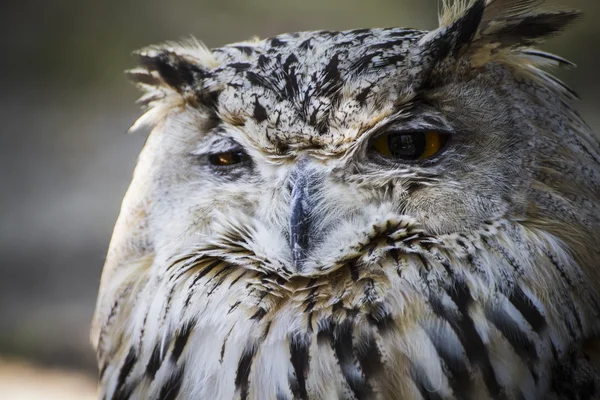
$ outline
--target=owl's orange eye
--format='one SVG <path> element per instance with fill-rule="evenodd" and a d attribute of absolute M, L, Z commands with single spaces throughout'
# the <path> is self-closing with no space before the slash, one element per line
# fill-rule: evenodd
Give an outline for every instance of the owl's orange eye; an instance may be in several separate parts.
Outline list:
<path fill-rule="evenodd" d="M 374 150 L 385 157 L 398 159 L 411 160 L 425 159 L 434 155 L 442 149 L 449 138 L 449 134 L 436 131 L 412 132 L 392 132 L 394 131 L 378 135 L 373 141 L 371 145 Z"/>
<path fill-rule="evenodd" d="M 248 155 L 244 152 L 239 150 L 225 152 L 213 154 L 209 156 L 209 161 L 212 165 L 217 166 L 228 166 L 241 163 L 249 159 Z"/>

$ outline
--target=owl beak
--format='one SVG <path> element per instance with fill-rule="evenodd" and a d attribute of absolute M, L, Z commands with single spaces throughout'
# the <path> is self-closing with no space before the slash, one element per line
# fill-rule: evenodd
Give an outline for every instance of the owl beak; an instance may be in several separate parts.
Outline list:
<path fill-rule="evenodd" d="M 291 177 L 292 190 L 291 197 L 290 234 L 290 246 L 294 268 L 298 271 L 302 270 L 307 257 L 311 242 L 310 237 L 313 214 L 312 210 L 313 208 L 316 177 L 309 170 L 305 161 L 298 164 Z"/>

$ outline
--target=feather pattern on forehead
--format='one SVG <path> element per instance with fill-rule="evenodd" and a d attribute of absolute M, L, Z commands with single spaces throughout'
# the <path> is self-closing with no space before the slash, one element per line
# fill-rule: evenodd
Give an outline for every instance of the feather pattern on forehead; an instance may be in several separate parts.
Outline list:
<path fill-rule="evenodd" d="M 444 11 L 440 18 L 441 28 L 431 32 L 397 28 L 381 29 L 360 29 L 340 32 L 322 31 L 285 34 L 263 40 L 256 39 L 225 46 L 210 51 L 195 41 L 182 45 L 170 44 L 143 50 L 138 53 L 142 67 L 129 72 L 130 76 L 146 93 L 140 101 L 150 109 L 131 129 L 156 124 L 169 112 L 188 104 L 229 125 L 243 127 L 250 140 L 266 154 L 276 158 L 298 150 L 319 149 L 329 155 L 345 153 L 357 137 L 389 116 L 399 111 L 424 90 L 435 85 L 436 77 L 456 73 L 457 58 L 463 58 L 474 67 L 496 61 L 510 65 L 549 85 L 557 86 L 557 81 L 537 68 L 562 63 L 546 53 L 519 51 L 521 47 L 561 29 L 578 14 L 571 12 L 531 14 L 538 0 L 478 0 L 470 1 L 444 2 Z M 567 94 L 568 89 L 558 83 L 558 89 Z"/>
<path fill-rule="evenodd" d="M 323 31 L 281 35 L 271 39 L 235 44 L 213 50 L 212 56 L 220 65 L 214 69 L 214 62 L 204 67 L 187 57 L 176 58 L 172 51 L 141 53 L 141 62 L 151 73 L 144 74 L 141 70 L 133 70 L 132 78 L 146 90 L 151 77 L 153 83 L 162 78 L 161 90 L 150 98 L 150 102 L 164 99 L 164 86 L 171 87 L 174 93 L 187 95 L 188 101 L 214 109 L 221 120 L 233 126 L 245 125 L 246 131 L 267 137 L 272 146 L 263 150 L 279 154 L 295 147 L 307 148 L 329 146 L 332 152 L 393 112 L 395 108 L 414 97 L 416 68 L 405 68 L 410 50 L 424 33 L 419 31 L 400 29 L 364 29 L 342 32 Z"/>

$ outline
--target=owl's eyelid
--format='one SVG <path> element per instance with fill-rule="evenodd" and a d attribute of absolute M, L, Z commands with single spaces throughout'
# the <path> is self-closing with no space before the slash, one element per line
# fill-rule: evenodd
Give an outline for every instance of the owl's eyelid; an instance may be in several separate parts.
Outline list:
<path fill-rule="evenodd" d="M 248 154 L 244 147 L 230 137 L 220 137 L 209 141 L 209 142 L 204 144 L 199 148 L 194 150 L 189 153 L 190 156 L 198 158 L 199 157 L 206 157 L 217 154 L 230 152 L 241 151 Z"/>
<path fill-rule="evenodd" d="M 432 116 L 430 112 L 424 115 L 418 112 L 411 115 L 397 115 L 382 123 L 376 125 L 368 131 L 367 136 L 369 141 L 383 134 L 394 132 L 400 134 L 422 133 L 424 132 L 435 131 L 444 134 L 453 135 L 457 132 L 452 125 L 441 115 L 436 113 Z"/>
<path fill-rule="evenodd" d="M 243 152 L 244 154 L 248 154 L 246 150 L 241 146 L 237 146 L 233 147 L 229 147 L 221 149 L 213 150 L 207 152 L 206 155 L 214 155 L 223 153 L 238 152 Z"/>
<path fill-rule="evenodd" d="M 456 127 L 448 120 L 446 116 L 437 109 L 431 106 L 427 106 L 424 100 L 420 102 L 389 118 L 388 120 L 373 127 L 368 134 L 370 140 L 382 134 L 393 132 L 399 134 L 403 134 L 420 133 L 432 131 L 438 132 L 442 134 L 453 135 L 457 133 Z"/>
<path fill-rule="evenodd" d="M 437 132 L 443 135 L 448 135 L 451 137 L 457 132 L 446 127 L 441 128 L 434 125 L 421 125 L 406 127 L 398 127 L 393 124 L 382 127 L 369 135 L 369 142 L 377 138 L 382 135 L 387 135 L 392 134 L 403 135 L 432 132 Z"/>

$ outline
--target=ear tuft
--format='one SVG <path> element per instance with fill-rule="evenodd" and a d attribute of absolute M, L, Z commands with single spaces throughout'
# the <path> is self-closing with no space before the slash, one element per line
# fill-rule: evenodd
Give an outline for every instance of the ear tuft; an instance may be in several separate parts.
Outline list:
<path fill-rule="evenodd" d="M 455 38 L 452 44 L 455 53 L 461 50 L 464 46 L 468 46 L 472 41 L 480 26 L 485 10 L 485 0 L 477 0 L 472 6 L 465 11 L 463 15 L 452 24 L 451 31 L 455 32 Z"/>
<path fill-rule="evenodd" d="M 145 125 L 154 125 L 172 109 L 186 103 L 196 106 L 202 105 L 214 108 L 215 98 L 214 87 L 208 87 L 207 81 L 212 75 L 211 69 L 217 68 L 219 64 L 211 51 L 193 39 L 184 45 L 170 43 L 160 46 L 145 48 L 134 53 L 138 58 L 140 67 L 126 72 L 127 77 L 141 89 L 145 92 L 139 102 L 147 107 L 147 111 L 129 130 L 133 131 Z"/>
<path fill-rule="evenodd" d="M 439 21 L 440 28 L 446 27 L 451 25 L 466 14 L 468 10 L 478 3 L 483 3 L 484 8 L 486 1 L 484 0 L 442 0 L 442 8 L 440 13 L 438 17 Z"/>
<path fill-rule="evenodd" d="M 153 74 L 149 71 L 145 69 L 138 68 L 136 69 L 125 71 L 126 76 L 129 80 L 137 85 L 142 86 L 161 86 L 161 81 L 159 77 Z"/>
<path fill-rule="evenodd" d="M 443 0 L 444 9 L 440 16 L 440 28 L 428 34 L 422 39 L 421 44 L 424 53 L 430 55 L 436 65 L 449 55 L 470 57 L 477 66 L 495 60 L 495 55 L 517 49 L 521 50 L 540 42 L 546 38 L 562 30 L 580 15 L 577 11 L 540 12 L 535 10 L 544 0 Z M 444 48 L 445 52 L 440 52 L 439 48 Z"/>
<path fill-rule="evenodd" d="M 516 17 L 508 17 L 500 18 L 490 21 L 482 30 L 482 36 L 489 42 L 493 42 L 501 43 L 504 47 L 517 45 L 524 46 L 528 46 L 536 43 L 564 29 L 578 17 L 579 13 L 575 11 L 559 11 L 561 12 L 535 14 Z"/>
<path fill-rule="evenodd" d="M 128 75 L 135 83 L 150 84 L 156 84 L 158 79 L 173 89 L 179 92 L 184 92 L 198 86 L 203 80 L 209 76 L 209 72 L 202 68 L 194 62 L 186 58 L 171 51 L 165 50 L 153 51 L 142 51 L 138 52 L 138 57 L 142 70 L 134 70 L 129 72 Z"/>

